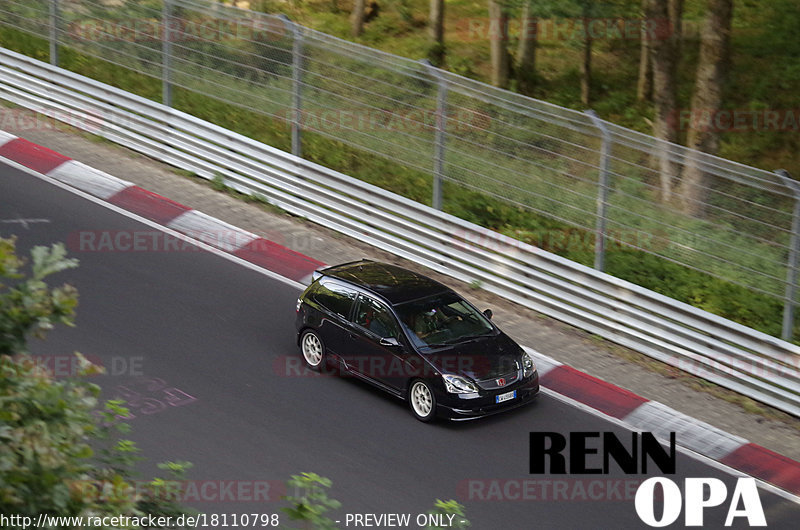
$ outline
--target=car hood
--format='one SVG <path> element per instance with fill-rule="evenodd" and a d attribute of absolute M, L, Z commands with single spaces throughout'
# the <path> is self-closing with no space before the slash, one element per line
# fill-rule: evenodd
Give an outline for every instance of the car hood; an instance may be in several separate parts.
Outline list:
<path fill-rule="evenodd" d="M 520 368 L 518 364 L 522 351 L 520 347 L 502 332 L 495 336 L 487 337 L 480 337 L 467 342 L 424 352 L 423 356 L 440 372 L 466 376 L 474 380 L 483 380 L 507 375 L 515 372 Z"/>

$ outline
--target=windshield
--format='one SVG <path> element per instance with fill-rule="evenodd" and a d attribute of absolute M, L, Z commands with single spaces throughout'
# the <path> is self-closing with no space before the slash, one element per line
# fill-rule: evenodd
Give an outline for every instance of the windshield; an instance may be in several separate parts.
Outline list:
<path fill-rule="evenodd" d="M 495 333 L 493 326 L 485 316 L 460 297 L 454 293 L 445 294 L 405 303 L 395 306 L 395 310 L 410 338 L 420 347 L 438 346 L 463 342 L 477 337 L 491 335 Z"/>

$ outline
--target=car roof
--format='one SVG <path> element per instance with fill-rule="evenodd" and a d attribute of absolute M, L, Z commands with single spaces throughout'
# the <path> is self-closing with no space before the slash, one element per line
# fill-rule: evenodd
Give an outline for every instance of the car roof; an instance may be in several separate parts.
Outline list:
<path fill-rule="evenodd" d="M 446 292 L 453 292 L 450 288 L 426 276 L 395 265 L 367 260 L 362 260 L 326 268 L 321 271 L 324 275 L 348 282 L 379 295 L 392 305 L 398 304 Z"/>

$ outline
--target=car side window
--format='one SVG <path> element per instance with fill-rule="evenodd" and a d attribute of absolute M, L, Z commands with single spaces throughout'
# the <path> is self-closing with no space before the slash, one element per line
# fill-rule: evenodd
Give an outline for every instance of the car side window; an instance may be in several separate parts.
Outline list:
<path fill-rule="evenodd" d="M 348 318 L 357 293 L 353 290 L 334 282 L 321 280 L 313 295 L 314 299 L 326 309 L 347 319 Z"/>
<path fill-rule="evenodd" d="M 395 320 L 389 311 L 384 305 L 373 299 L 363 295 L 358 295 L 359 302 L 355 320 L 356 324 L 370 331 L 379 337 L 384 338 L 398 338 L 399 330 Z"/>

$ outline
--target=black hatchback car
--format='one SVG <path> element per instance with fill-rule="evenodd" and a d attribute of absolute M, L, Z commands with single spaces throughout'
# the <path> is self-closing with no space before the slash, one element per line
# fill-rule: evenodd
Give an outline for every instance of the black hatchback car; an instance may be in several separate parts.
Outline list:
<path fill-rule="evenodd" d="M 490 310 L 482 313 L 451 289 L 425 276 L 393 265 L 364 260 L 322 269 L 314 273 L 312 282 L 297 301 L 297 338 L 305 363 L 314 370 L 333 368 L 344 374 L 352 374 L 408 402 L 414 415 L 425 422 L 441 417 L 457 420 L 471 419 L 510 409 L 530 402 L 539 391 L 538 373 L 530 355 L 492 323 Z"/>

